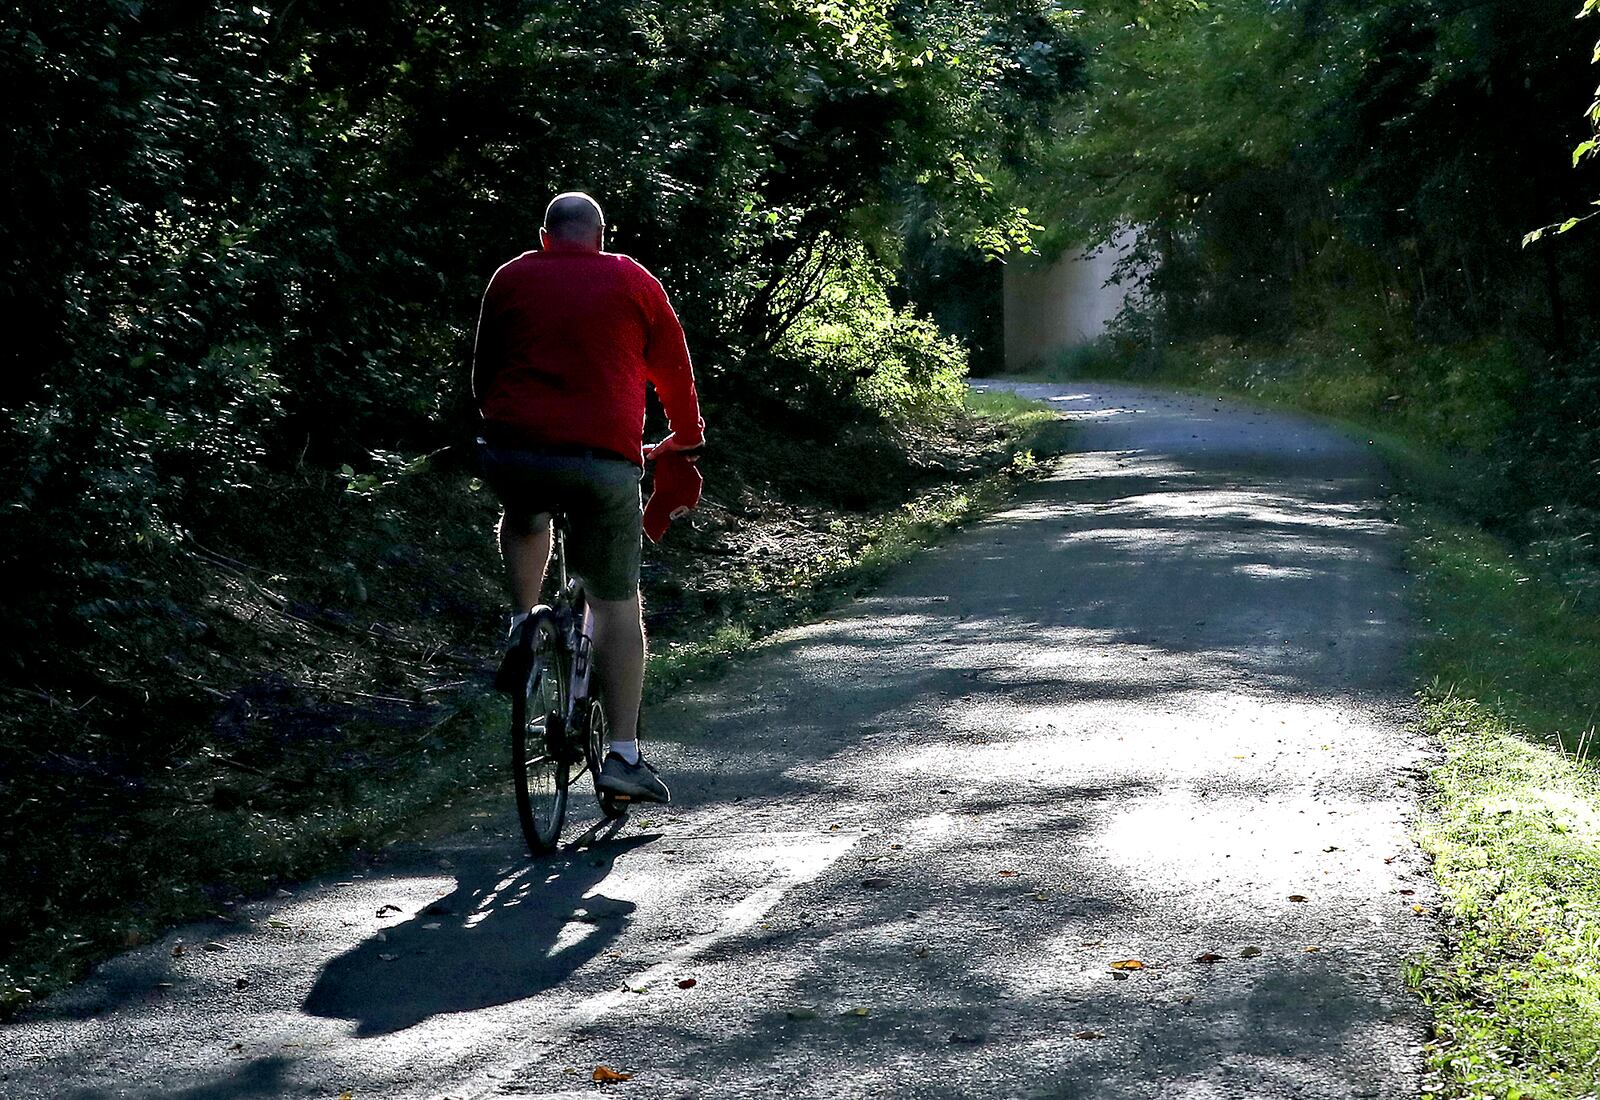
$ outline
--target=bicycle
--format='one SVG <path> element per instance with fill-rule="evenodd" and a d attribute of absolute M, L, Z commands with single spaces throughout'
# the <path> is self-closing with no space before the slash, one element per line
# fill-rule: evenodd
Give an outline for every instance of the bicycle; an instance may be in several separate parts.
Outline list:
<path fill-rule="evenodd" d="M 551 557 L 556 589 L 551 603 L 533 608 L 522 637 L 528 672 L 520 690 L 512 691 L 512 759 L 519 819 L 530 851 L 537 856 L 555 849 L 562 832 L 574 766 L 579 777 L 586 768 L 596 782 L 595 794 L 604 818 L 614 820 L 626 815 L 628 800 L 598 787 L 600 769 L 611 733 L 602 700 L 591 693 L 594 617 L 585 597 L 582 579 L 568 576 L 564 544 L 569 531 L 565 515 L 552 516 L 553 545 Z"/>

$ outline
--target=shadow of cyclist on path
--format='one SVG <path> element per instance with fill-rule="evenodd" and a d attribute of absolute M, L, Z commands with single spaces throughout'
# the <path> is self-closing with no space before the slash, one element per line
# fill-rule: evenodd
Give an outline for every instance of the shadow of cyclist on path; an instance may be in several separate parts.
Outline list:
<path fill-rule="evenodd" d="M 302 1007 L 308 1015 L 353 1020 L 359 1037 L 406 1030 L 437 1014 L 470 1011 L 521 1000 L 557 986 L 615 941 L 627 926 L 637 905 L 590 892 L 609 876 L 616 858 L 658 838 L 648 835 L 568 848 L 544 860 L 507 865 L 501 852 L 462 857 L 455 891 L 326 964 Z M 564 929 L 574 923 L 591 926 L 581 937 L 558 948 Z"/>

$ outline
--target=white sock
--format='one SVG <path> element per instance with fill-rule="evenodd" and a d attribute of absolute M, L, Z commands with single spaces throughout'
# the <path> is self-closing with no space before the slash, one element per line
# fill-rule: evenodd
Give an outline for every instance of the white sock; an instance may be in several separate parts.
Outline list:
<path fill-rule="evenodd" d="M 637 738 L 626 741 L 612 740 L 608 746 L 608 752 L 614 752 L 622 758 L 629 765 L 637 764 L 640 755 Z"/>
<path fill-rule="evenodd" d="M 508 635 L 515 632 L 516 628 L 525 620 L 529 617 L 531 611 L 523 610 L 523 611 L 511 613 L 510 624 L 508 631 Z"/>

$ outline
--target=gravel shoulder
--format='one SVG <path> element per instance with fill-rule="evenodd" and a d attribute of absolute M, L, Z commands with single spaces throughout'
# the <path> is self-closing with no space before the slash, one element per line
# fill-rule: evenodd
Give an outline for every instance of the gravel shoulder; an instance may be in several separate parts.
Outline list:
<path fill-rule="evenodd" d="M 1435 897 L 1407 831 L 1428 749 L 1415 734 L 1399 536 L 1380 511 L 1383 470 L 1369 450 L 1318 424 L 1236 403 L 1088 383 L 1010 386 L 1075 420 L 1074 451 L 997 515 L 896 572 L 880 590 L 820 623 L 782 634 L 718 682 L 683 692 L 653 714 L 650 731 L 678 801 L 606 836 L 588 799 L 575 797 L 570 850 L 537 865 L 524 858 L 507 797 L 468 812 L 468 828 L 137 949 L 0 1029 L 0 1094 L 21 1097 L 454 1097 L 590 1095 L 597 1065 L 633 1075 L 617 1095 L 872 1097 L 1403 1097 L 1415 1095 L 1425 1021 L 1401 970 L 1433 937 Z"/>

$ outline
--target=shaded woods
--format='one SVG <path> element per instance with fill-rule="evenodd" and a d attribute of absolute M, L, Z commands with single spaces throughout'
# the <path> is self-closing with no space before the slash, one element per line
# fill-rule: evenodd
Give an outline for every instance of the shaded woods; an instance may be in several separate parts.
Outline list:
<path fill-rule="evenodd" d="M 1050 155 L 1065 186 L 1044 218 L 1064 236 L 1097 239 L 1118 223 L 1143 226 L 1141 261 L 1154 267 L 1144 308 L 1129 320 L 1119 354 L 1137 356 L 1147 372 L 1210 378 L 1380 425 L 1469 461 L 1477 480 L 1468 503 L 1479 519 L 1561 557 L 1593 557 L 1600 495 L 1600 220 L 1574 223 L 1600 198 L 1600 164 L 1594 160 L 1596 67 L 1592 63 L 1600 20 L 1574 21 L 1582 0 L 1384 0 L 1301 0 L 1267 5 L 1236 0 L 1155 0 L 1101 5 L 1078 28 L 1094 60 Z M 1525 234 L 1553 227 L 1524 248 Z"/>
<path fill-rule="evenodd" d="M 967 351 L 908 302 L 906 285 L 955 300 L 942 272 L 986 278 L 984 259 L 1026 244 L 1033 227 L 1017 198 L 1032 153 L 1081 65 L 1067 26 L 1040 2 L 531 2 L 231 5 L 107 0 L 85 5 L 13 4 L 0 27 L 0 85 L 9 104 L 0 246 L 8 363 L 0 378 L 7 628 L 1 642 L 0 814 L 5 815 L 0 951 L 45 962 L 0 976 L 0 1000 L 19 1001 L 99 950 L 366 837 L 493 768 L 498 753 L 472 709 L 482 652 L 493 640 L 499 579 L 485 533 L 491 512 L 454 457 L 471 424 L 463 390 L 478 295 L 496 265 L 533 243 L 544 203 L 557 189 L 587 188 L 604 201 L 616 250 L 635 255 L 663 278 L 686 320 L 717 449 L 707 460 L 732 510 L 801 493 L 892 497 L 913 473 L 907 431 L 956 416 Z M 880 486 L 857 470 L 794 471 L 774 490 L 747 481 L 835 442 L 884 465 Z M 464 699 L 453 719 L 419 707 L 448 688 Z"/>

